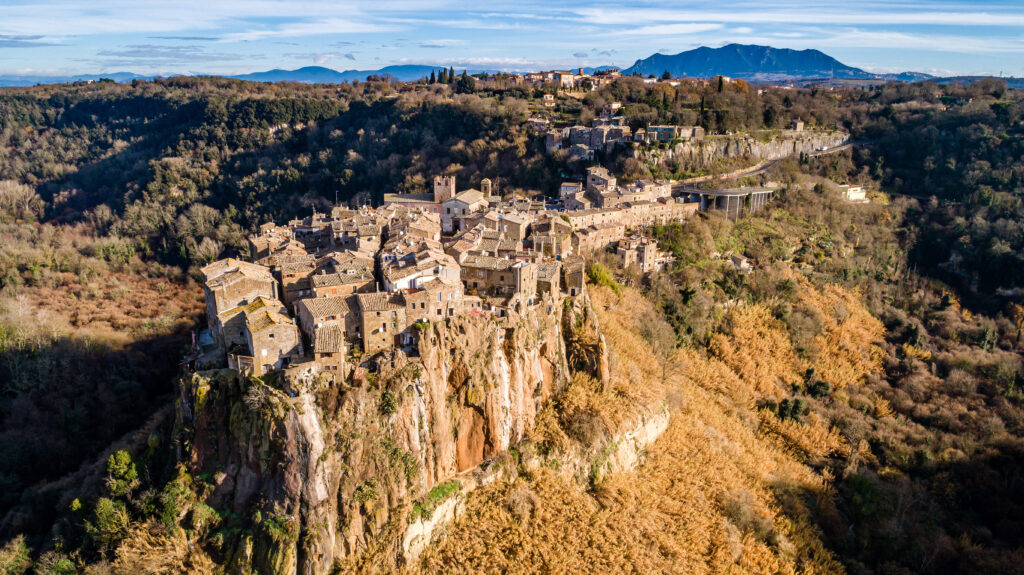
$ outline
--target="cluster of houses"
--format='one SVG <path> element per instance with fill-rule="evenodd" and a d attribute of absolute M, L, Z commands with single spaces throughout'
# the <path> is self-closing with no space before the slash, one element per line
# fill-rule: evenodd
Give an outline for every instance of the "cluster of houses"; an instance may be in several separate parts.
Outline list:
<path fill-rule="evenodd" d="M 705 128 L 698 126 L 652 125 L 632 131 L 621 116 L 607 115 L 593 120 L 590 127 L 575 126 L 545 130 L 545 142 L 547 151 L 551 153 L 557 150 L 567 150 L 572 159 L 583 160 L 593 160 L 596 151 L 609 151 L 617 144 L 637 143 L 642 144 L 693 140 L 699 141 L 705 138 Z"/>
<path fill-rule="evenodd" d="M 250 261 L 232 258 L 216 261 L 202 268 L 209 330 L 221 359 L 226 357 L 230 367 L 261 375 L 299 364 L 345 378 L 354 355 L 371 355 L 397 346 L 413 352 L 419 335 L 427 325 L 463 314 L 486 314 L 503 317 L 583 293 L 586 255 L 616 245 L 622 262 L 649 273 L 671 260 L 652 240 L 628 233 L 649 224 L 684 218 L 697 206 L 674 202 L 666 186 L 640 182 L 638 192 L 624 192 L 626 200 L 609 197 L 593 208 L 570 211 L 547 210 L 542 201 L 500 198 L 490 194 L 490 183 L 456 193 L 454 177 L 437 177 L 431 195 L 389 195 L 382 207 L 352 209 L 337 207 L 330 214 L 316 213 L 280 226 L 268 222 L 249 238 Z M 614 179 L 601 172 L 606 179 L 601 191 L 615 191 Z"/>
<path fill-rule="evenodd" d="M 202 269 L 209 329 L 220 361 L 226 357 L 230 367 L 260 375 L 298 364 L 345 379 L 355 357 L 367 356 L 398 347 L 414 354 L 419 335 L 430 324 L 465 314 L 483 314 L 503 318 L 584 293 L 585 261 L 590 254 L 613 247 L 622 264 L 648 274 L 673 260 L 641 231 L 650 226 L 684 220 L 700 209 L 719 207 L 713 197 L 673 197 L 671 182 L 645 180 L 619 185 L 613 175 L 600 166 L 589 168 L 585 182 L 563 182 L 560 191 L 562 205 L 549 209 L 543 198 L 499 197 L 485 178 L 478 188 L 457 191 L 454 176 L 435 176 L 432 194 L 386 194 L 382 207 L 334 208 L 330 214 L 316 212 L 281 226 L 269 222 L 248 238 L 250 261 L 231 258 L 213 262 Z"/>

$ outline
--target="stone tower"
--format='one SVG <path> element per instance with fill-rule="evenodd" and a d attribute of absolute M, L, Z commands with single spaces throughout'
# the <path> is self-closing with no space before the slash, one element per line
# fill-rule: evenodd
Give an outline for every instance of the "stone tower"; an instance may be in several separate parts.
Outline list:
<path fill-rule="evenodd" d="M 491 179 L 485 178 L 481 180 L 481 187 L 480 191 L 482 192 L 485 197 L 490 197 L 492 194 L 492 184 Z"/>
<path fill-rule="evenodd" d="M 433 182 L 433 195 L 435 203 L 441 203 L 455 196 L 455 176 L 435 176 Z"/>

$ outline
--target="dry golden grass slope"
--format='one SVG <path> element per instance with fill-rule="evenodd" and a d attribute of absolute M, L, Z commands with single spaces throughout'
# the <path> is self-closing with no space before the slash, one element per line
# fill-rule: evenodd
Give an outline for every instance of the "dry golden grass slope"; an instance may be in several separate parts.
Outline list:
<path fill-rule="evenodd" d="M 810 510 L 825 513 L 834 508 L 829 480 L 808 464 L 815 459 L 850 449 L 836 432 L 812 413 L 804 422 L 780 421 L 767 410 L 757 410 L 757 400 L 783 397 L 786 382 L 799 378 L 809 363 L 797 355 L 782 325 L 760 306 L 734 309 L 728 333 L 715 338 L 710 356 L 702 350 L 684 349 L 658 354 L 641 334 L 661 320 L 640 293 L 627 288 L 619 299 L 607 289 L 594 287 L 592 296 L 612 354 L 612 382 L 605 391 L 575 384 L 559 407 L 606 409 L 610 421 L 628 422 L 628 411 L 668 400 L 673 415 L 668 429 L 648 450 L 646 464 L 638 470 L 613 474 L 591 489 L 556 472 L 557 462 L 511 482 L 500 482 L 471 494 L 465 514 L 450 529 L 446 537 L 428 551 L 414 570 L 427 573 L 841 573 L 845 570 L 823 544 Z M 844 374 L 846 385 L 854 385 L 879 364 L 872 346 L 882 337 L 881 327 L 852 294 L 835 287 L 816 288 L 803 281 L 804 304 L 821 314 L 827 327 L 817 364 L 831 374 Z"/>

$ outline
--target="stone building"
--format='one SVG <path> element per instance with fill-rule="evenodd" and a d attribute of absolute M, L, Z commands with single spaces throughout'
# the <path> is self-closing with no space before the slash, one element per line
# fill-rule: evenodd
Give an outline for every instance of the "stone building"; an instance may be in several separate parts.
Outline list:
<path fill-rule="evenodd" d="M 546 294 L 551 295 L 557 299 L 560 295 L 561 285 L 561 263 L 558 261 L 549 261 L 538 264 L 537 269 L 537 288 L 538 294 L 544 295 Z"/>
<path fill-rule="evenodd" d="M 394 347 L 397 342 L 397 336 L 407 328 L 405 303 L 401 293 L 374 292 L 376 293 L 360 294 L 355 295 L 359 306 L 363 347 L 364 351 L 369 355 Z"/>
<path fill-rule="evenodd" d="M 629 238 L 625 238 L 619 241 L 616 249 L 621 265 L 625 268 L 635 266 L 643 273 L 648 273 L 657 270 L 659 266 L 659 250 L 655 241 L 644 237 L 636 236 Z"/>
<path fill-rule="evenodd" d="M 488 204 L 486 196 L 480 191 L 472 189 L 461 192 L 452 198 L 443 202 L 441 218 L 442 230 L 445 234 L 465 229 L 462 222 L 465 217 L 487 208 Z"/>
<path fill-rule="evenodd" d="M 303 349 L 299 331 L 295 323 L 286 313 L 281 313 L 281 302 L 268 302 L 267 306 L 262 306 L 257 309 L 245 311 L 246 336 L 254 373 L 260 375 L 281 369 L 289 365 L 290 361 L 303 355 Z"/>
<path fill-rule="evenodd" d="M 333 325 L 340 326 L 344 332 L 346 317 L 352 313 L 344 297 L 322 297 L 320 298 L 309 298 L 301 300 L 296 304 L 296 315 L 303 333 L 306 337 L 306 341 L 311 345 L 315 345 L 317 330 L 327 325 Z"/>
<path fill-rule="evenodd" d="M 433 201 L 439 205 L 455 196 L 456 185 L 455 176 L 435 176 L 433 180 Z"/>
<path fill-rule="evenodd" d="M 406 291 L 403 295 L 406 307 L 406 321 L 410 324 L 417 322 L 427 322 L 440 321 L 457 315 L 462 311 L 463 289 L 462 281 L 455 281 L 435 279 L 425 284 L 421 289 Z"/>
<path fill-rule="evenodd" d="M 603 192 L 616 189 L 617 184 L 616 179 L 606 168 L 599 166 L 595 166 L 587 169 L 586 192 Z"/>
<path fill-rule="evenodd" d="M 480 294 L 508 297 L 518 294 L 522 295 L 524 300 L 531 299 L 535 296 L 537 288 L 537 264 L 526 262 L 517 262 L 510 259 L 486 256 L 470 255 L 465 258 L 462 268 L 463 273 L 462 280 L 467 289 L 471 289 Z"/>
<path fill-rule="evenodd" d="M 562 276 L 563 292 L 571 296 L 576 296 L 582 294 L 585 290 L 585 259 L 577 254 L 562 261 Z"/>
<path fill-rule="evenodd" d="M 346 351 L 345 338 L 341 327 L 337 325 L 327 325 L 317 330 L 317 336 L 313 348 L 313 359 L 324 371 L 335 375 L 343 379 L 347 376 L 345 359 Z"/>
<path fill-rule="evenodd" d="M 221 347 L 222 351 L 226 351 L 227 347 L 221 334 L 220 313 L 255 301 L 261 297 L 274 300 L 278 299 L 278 284 L 267 267 L 230 258 L 208 264 L 201 271 L 204 278 L 204 292 L 208 324 L 211 334 Z"/>
<path fill-rule="evenodd" d="M 309 278 L 313 296 L 317 298 L 330 297 L 343 297 L 358 293 L 365 293 L 375 291 L 375 281 L 372 271 L 362 270 L 349 270 L 345 272 L 326 273 L 326 271 L 314 274 Z"/>
<path fill-rule="evenodd" d="M 575 231 L 573 235 L 574 253 L 583 254 L 604 249 L 619 241 L 625 234 L 625 226 L 619 222 L 609 222 L 590 226 L 586 228 Z"/>

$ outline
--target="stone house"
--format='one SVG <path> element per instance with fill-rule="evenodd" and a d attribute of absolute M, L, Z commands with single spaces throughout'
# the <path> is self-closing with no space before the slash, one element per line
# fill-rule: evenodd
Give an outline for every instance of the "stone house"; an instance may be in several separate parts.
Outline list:
<path fill-rule="evenodd" d="M 406 308 L 406 322 L 409 327 L 418 322 L 436 322 L 455 316 L 462 312 L 463 296 L 463 286 L 461 282 L 436 279 L 426 283 L 422 289 L 406 291 L 403 295 Z M 415 340 L 416 334 L 410 330 L 406 330 L 400 339 L 407 344 L 412 344 Z"/>
<path fill-rule="evenodd" d="M 233 350 L 237 353 L 249 354 L 248 340 L 246 324 L 246 312 L 253 314 L 262 309 L 268 309 L 280 314 L 287 314 L 287 310 L 279 300 L 259 296 L 254 300 L 234 308 L 222 311 L 218 316 L 217 323 L 219 327 L 216 339 L 224 351 L 229 353 Z"/>
<path fill-rule="evenodd" d="M 623 238 L 625 234 L 625 227 L 622 223 L 614 222 L 599 224 L 575 231 L 573 235 L 574 251 L 578 254 L 583 254 L 604 249 Z"/>
<path fill-rule="evenodd" d="M 557 299 L 560 295 L 561 283 L 561 263 L 557 261 L 549 261 L 538 264 L 537 269 L 537 293 L 542 295 L 547 294 L 552 296 Z"/>
<path fill-rule="evenodd" d="M 382 264 L 382 275 L 384 289 L 389 292 L 407 289 L 420 289 L 424 283 L 439 278 L 457 282 L 461 275 L 460 267 L 457 261 L 451 256 L 440 250 L 438 246 L 421 249 L 410 254 L 405 255 L 400 259 L 388 261 L 387 265 Z"/>
<path fill-rule="evenodd" d="M 277 269 L 283 290 L 283 300 L 286 306 L 292 308 L 294 303 L 303 298 L 314 297 L 310 278 L 315 272 L 317 268 L 315 258 L 311 255 L 304 261 L 295 261 L 282 264 Z"/>
<path fill-rule="evenodd" d="M 384 292 L 376 292 L 365 294 L 357 294 L 356 297 L 359 307 L 363 348 L 367 355 L 371 355 L 383 350 L 392 348 L 396 345 L 397 337 L 407 328 L 405 303 L 401 292 L 390 293 Z"/>
<path fill-rule="evenodd" d="M 616 178 L 605 168 L 601 166 L 595 166 L 587 169 L 586 191 L 591 192 L 602 192 L 615 189 L 617 185 Z"/>
<path fill-rule="evenodd" d="M 594 204 L 592 200 L 588 197 L 586 193 L 581 192 L 565 198 L 563 204 L 566 210 L 574 211 L 587 210 L 592 209 Z"/>
<path fill-rule="evenodd" d="M 576 182 L 568 181 L 566 182 L 562 182 L 559 189 L 559 197 L 564 199 L 568 197 L 573 196 L 584 191 L 584 187 L 582 182 Z"/>
<path fill-rule="evenodd" d="M 325 371 L 344 379 L 347 374 L 345 359 L 346 351 L 345 338 L 341 327 L 337 325 L 327 325 L 318 329 L 313 349 L 313 357 L 315 362 Z"/>
<path fill-rule="evenodd" d="M 202 269 L 207 319 L 211 334 L 225 352 L 228 348 L 221 333 L 220 313 L 254 302 L 260 297 L 278 300 L 278 284 L 269 269 L 262 266 L 230 258 L 211 263 Z"/>
<path fill-rule="evenodd" d="M 534 218 L 531 214 L 524 212 L 501 212 L 493 210 L 465 218 L 465 229 L 472 229 L 478 225 L 487 230 L 497 231 L 506 239 L 521 242 L 528 236 L 530 226 Z"/>
<path fill-rule="evenodd" d="M 593 209 L 573 211 L 562 214 L 574 230 L 586 228 L 591 226 L 612 223 L 618 223 L 625 224 L 625 215 L 623 210 L 616 208 L 593 208 Z"/>
<path fill-rule="evenodd" d="M 617 246 L 616 252 L 623 267 L 627 268 L 635 265 L 643 273 L 648 273 L 659 269 L 659 254 L 656 242 L 647 238 L 637 236 L 620 240 Z"/>
<path fill-rule="evenodd" d="M 488 205 L 487 197 L 480 191 L 474 189 L 470 189 L 462 192 L 450 199 L 443 202 L 441 218 L 442 229 L 443 233 L 451 233 L 464 229 L 462 222 L 463 218 L 479 211 L 487 209 Z"/>
<path fill-rule="evenodd" d="M 563 292 L 571 296 L 576 296 L 582 294 L 585 290 L 585 258 L 575 255 L 562 260 L 562 278 Z"/>
<path fill-rule="evenodd" d="M 371 271 L 350 269 L 343 272 L 328 273 L 325 271 L 314 274 L 309 278 L 313 296 L 317 298 L 332 297 L 343 297 L 358 293 L 365 293 L 375 291 L 375 279 Z"/>
<path fill-rule="evenodd" d="M 462 267 L 463 272 L 462 281 L 467 288 L 482 294 L 507 297 L 519 294 L 525 299 L 531 299 L 535 296 L 537 288 L 537 265 L 529 262 L 516 262 L 510 259 L 485 256 L 469 255 L 465 260 Z"/>
<path fill-rule="evenodd" d="M 292 319 L 280 311 L 279 302 L 268 302 L 268 305 L 252 311 L 246 310 L 244 314 L 245 318 L 247 344 L 255 375 L 261 375 L 284 368 L 294 359 L 303 356 L 303 349 L 299 330 Z"/>
<path fill-rule="evenodd" d="M 315 346 L 316 337 L 319 329 L 328 325 L 340 326 L 344 334 L 346 317 L 352 313 L 344 297 L 321 297 L 319 298 L 309 298 L 301 300 L 296 304 L 296 315 L 306 340 L 311 346 Z"/>

